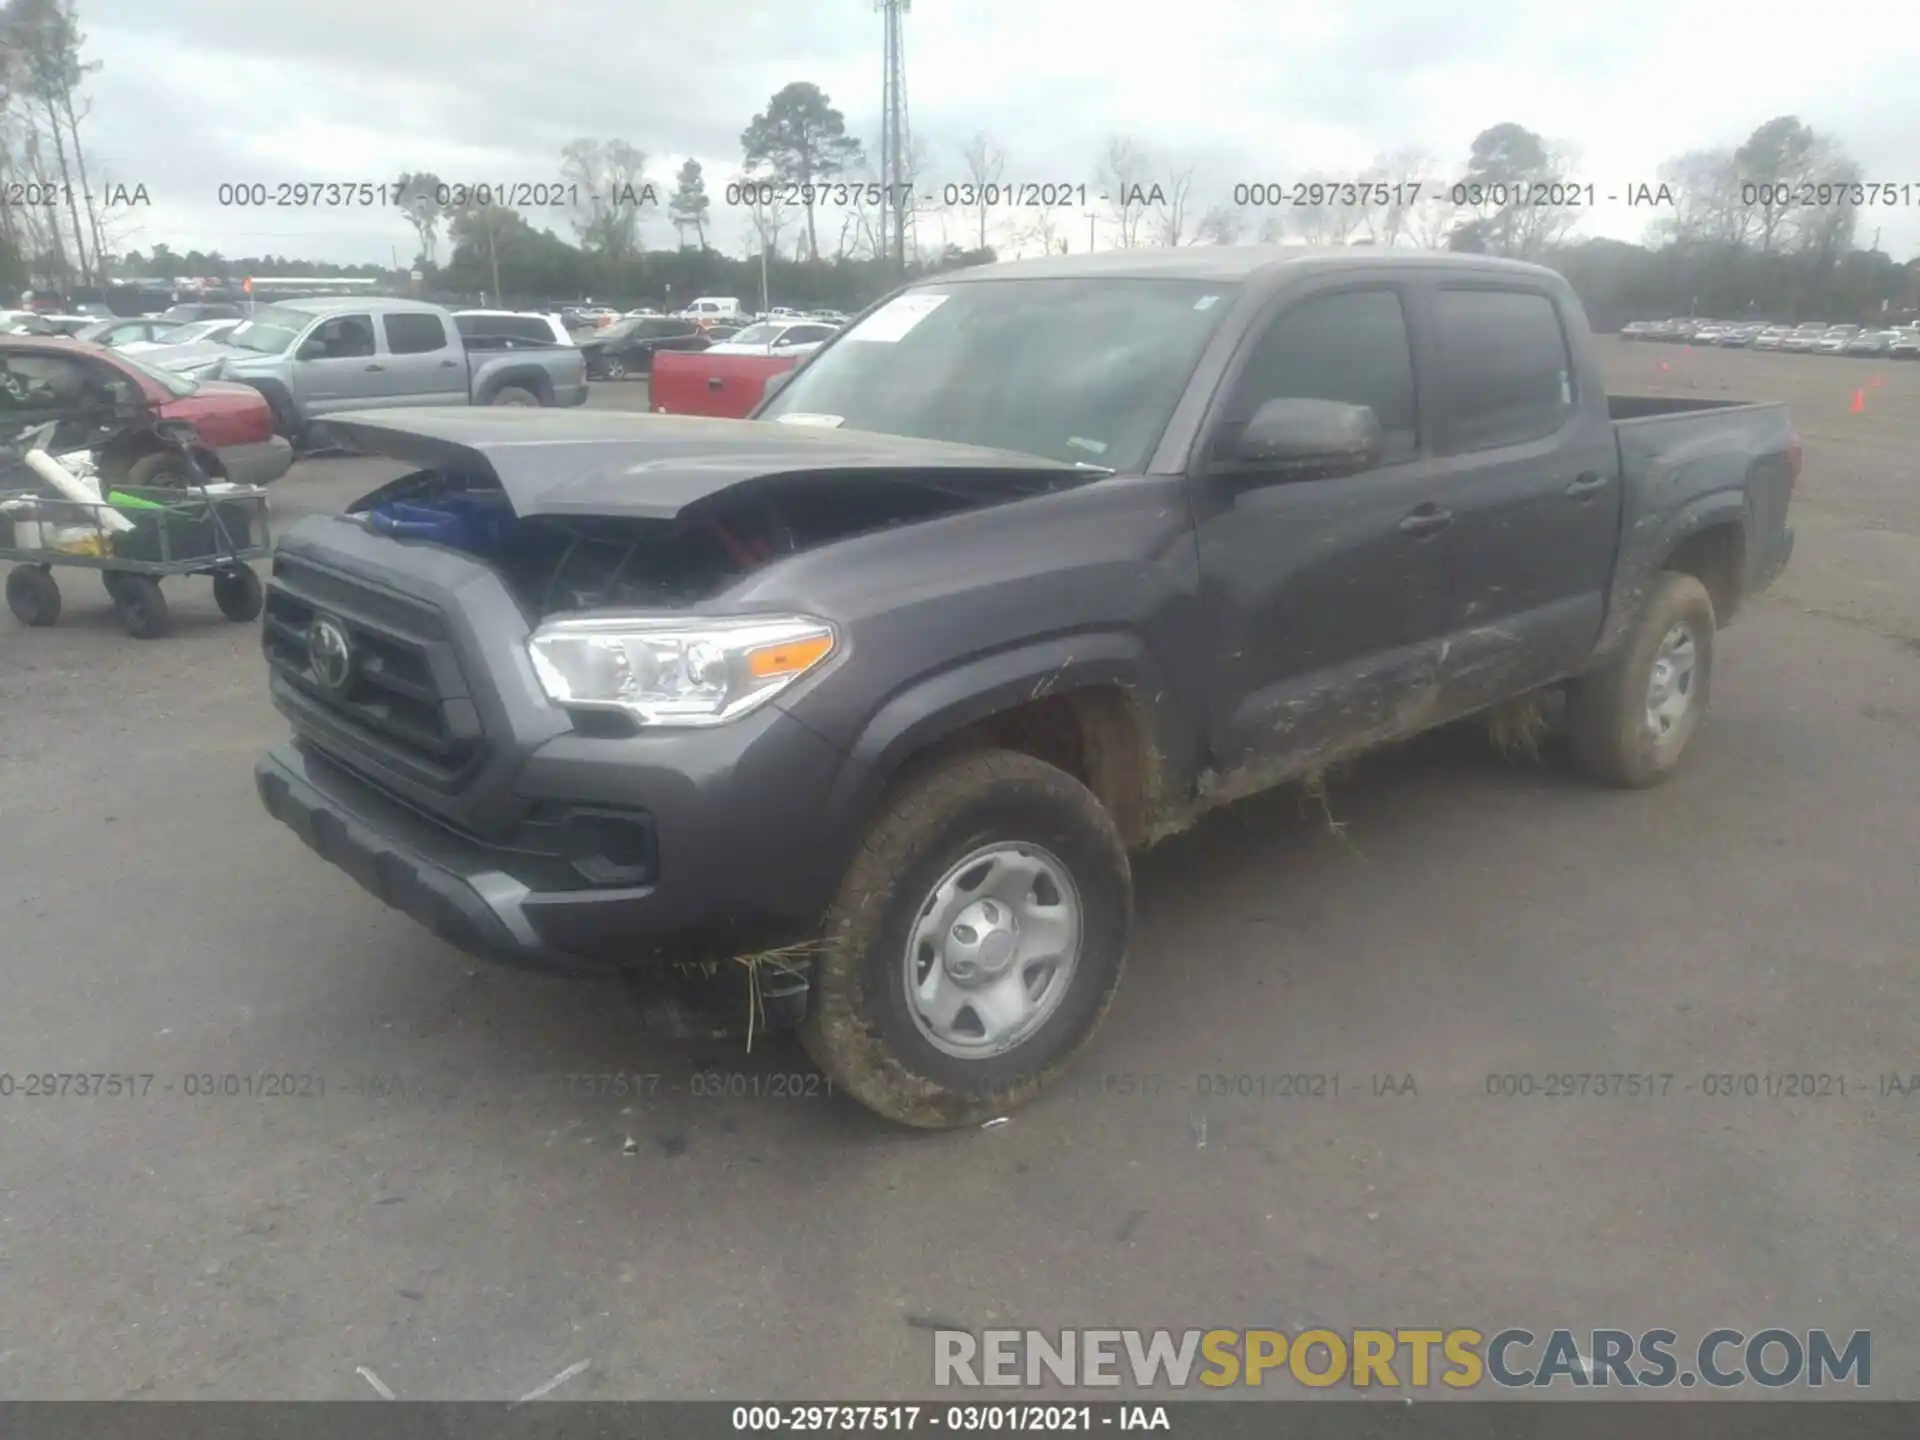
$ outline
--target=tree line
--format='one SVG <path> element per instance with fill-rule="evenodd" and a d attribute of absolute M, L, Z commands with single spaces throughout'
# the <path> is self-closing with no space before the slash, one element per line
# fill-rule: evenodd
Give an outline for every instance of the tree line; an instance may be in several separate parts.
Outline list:
<path fill-rule="evenodd" d="M 1128 135 L 1110 136 L 1091 160 L 1088 183 L 1023 195 L 1017 156 L 989 133 L 939 148 L 918 137 L 897 163 L 905 183 L 908 277 L 1014 254 L 1103 248 L 1288 241 L 1324 245 L 1425 246 L 1516 256 L 1556 266 L 1574 280 L 1598 325 L 1652 313 L 1755 314 L 1784 319 L 1913 309 L 1917 270 L 1859 242 L 1880 197 L 1837 141 L 1789 115 L 1761 124 L 1740 146 L 1678 154 L 1634 190 L 1649 219 L 1643 244 L 1581 238 L 1581 224 L 1608 186 L 1581 184 L 1577 154 L 1512 121 L 1489 126 L 1453 164 L 1415 147 L 1382 154 L 1356 175 L 1309 174 L 1277 184 L 1228 183 Z M 581 138 L 564 147 L 536 200 L 449 184 L 427 169 L 401 173 L 390 190 L 413 239 L 421 292 L 520 303 L 568 298 L 672 305 L 698 294 L 733 294 L 794 304 L 857 308 L 902 279 L 889 257 L 886 192 L 874 158 L 821 87 L 801 80 L 782 87 L 741 131 L 739 168 L 714 186 L 697 158 L 663 164 L 624 138 Z M 93 208 L 82 136 L 85 84 L 99 67 L 86 62 L 73 0 L 0 0 L 0 179 L 61 176 L 60 205 L 0 207 L 0 282 L 70 287 L 112 276 L 363 274 L 412 283 L 378 266 L 331 266 L 315 261 L 119 250 L 109 217 Z M 742 213 L 747 224 L 731 254 L 718 248 L 743 227 L 716 224 L 716 209 Z"/>

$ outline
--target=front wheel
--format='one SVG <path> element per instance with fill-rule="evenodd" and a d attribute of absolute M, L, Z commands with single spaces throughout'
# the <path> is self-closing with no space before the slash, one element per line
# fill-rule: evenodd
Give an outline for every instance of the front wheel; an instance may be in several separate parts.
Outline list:
<path fill-rule="evenodd" d="M 1621 788 L 1646 788 L 1664 781 L 1678 766 L 1686 746 L 1705 719 L 1709 700 L 1717 623 L 1711 598 L 1703 584 L 1691 575 L 1664 572 L 1651 586 L 1635 625 L 1610 663 L 1576 682 L 1569 693 L 1568 736 L 1574 761 L 1599 781 Z"/>
<path fill-rule="evenodd" d="M 242 565 L 234 569 L 216 573 L 213 579 L 213 594 L 218 607 L 225 618 L 236 623 L 248 623 L 258 618 L 263 608 L 264 600 L 263 585 L 250 566 Z"/>
<path fill-rule="evenodd" d="M 495 393 L 490 403 L 496 406 L 537 407 L 542 403 L 533 392 L 517 386 L 505 386 Z"/>
<path fill-rule="evenodd" d="M 148 575 L 122 572 L 118 574 L 110 590 L 123 627 L 135 638 L 154 639 L 164 635 L 170 627 L 170 611 L 158 580 Z"/>
<path fill-rule="evenodd" d="M 817 964 L 801 1042 L 826 1075 L 871 1109 L 902 1124 L 929 1129 L 958 1127 L 998 1115 L 1035 1096 L 1087 1044 L 1111 1002 L 1122 971 L 1131 923 L 1132 891 L 1128 859 L 1117 829 L 1099 800 L 1073 777 L 1023 753 L 988 751 L 949 759 L 898 789 L 868 831 L 829 911 L 825 953 Z"/>
<path fill-rule="evenodd" d="M 628 375 L 628 366 L 623 358 L 613 356 L 605 357 L 602 365 L 604 378 L 610 381 L 618 381 L 626 379 Z"/>

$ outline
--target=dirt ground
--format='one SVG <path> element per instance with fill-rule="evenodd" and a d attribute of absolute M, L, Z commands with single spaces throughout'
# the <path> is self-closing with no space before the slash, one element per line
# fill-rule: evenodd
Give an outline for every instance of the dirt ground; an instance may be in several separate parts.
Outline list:
<path fill-rule="evenodd" d="M 1920 1072 L 1920 906 L 1920 365 L 1603 343 L 1616 388 L 1789 401 L 1806 442 L 1793 568 L 1724 638 L 1712 722 L 1679 779 L 1651 794 L 1611 794 L 1446 736 L 1358 766 L 1328 792 L 1344 836 L 1292 793 L 1243 804 L 1158 850 L 1140 866 L 1140 938 L 1112 1018 L 1072 1081 L 992 1130 L 906 1135 L 785 1078 L 807 1069 L 792 1045 L 684 1046 L 642 1036 L 625 991 L 476 967 L 369 898 L 260 812 L 249 766 L 284 729 L 269 707 L 253 629 L 222 623 L 202 582 L 173 586 L 178 634 L 149 645 L 125 637 L 89 576 L 71 581 L 60 626 L 30 633 L 0 615 L 0 950 L 0 1210 L 0 1395 L 25 1398 L 369 1398 L 377 1378 L 402 1398 L 516 1398 L 584 1360 L 554 1398 L 926 1396 L 932 1385 L 930 1326 L 1623 1327 L 1874 1330 L 1874 1394 L 1920 1396 L 1913 1219 L 1920 1100 L 1882 1097 L 1879 1076 Z M 1669 1093 L 1636 1099 L 1490 1097 L 1488 1075 L 1668 1072 Z M 340 505 L 386 471 L 366 460 L 319 460 L 276 487 L 279 518 Z M 1711 1074 L 1840 1076 L 1848 1093 L 1813 1099 L 1709 1095 Z M 34 1072 L 154 1075 L 144 1095 L 26 1098 Z M 313 1076 L 297 1097 L 227 1095 L 223 1076 Z M 1267 1076 L 1337 1073 L 1338 1097 L 1260 1095 Z M 627 1074 L 631 1094 L 588 1095 L 572 1076 Z M 595 403 L 643 404 L 639 385 L 597 388 Z"/>

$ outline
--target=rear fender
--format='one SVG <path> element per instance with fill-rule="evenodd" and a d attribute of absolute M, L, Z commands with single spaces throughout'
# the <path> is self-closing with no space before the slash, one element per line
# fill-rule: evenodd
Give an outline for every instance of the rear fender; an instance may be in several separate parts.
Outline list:
<path fill-rule="evenodd" d="M 1653 582 L 1690 538 L 1713 528 L 1732 526 L 1744 540 L 1749 519 L 1745 490 L 1729 488 L 1700 496 L 1669 513 L 1640 516 L 1623 547 L 1596 658 L 1606 658 L 1623 642 L 1639 614 L 1645 596 Z"/>

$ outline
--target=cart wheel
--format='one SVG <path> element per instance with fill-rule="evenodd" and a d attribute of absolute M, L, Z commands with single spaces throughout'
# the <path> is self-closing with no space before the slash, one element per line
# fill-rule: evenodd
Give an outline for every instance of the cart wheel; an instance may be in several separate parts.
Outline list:
<path fill-rule="evenodd" d="M 116 607 L 123 625 L 130 634 L 141 639 L 157 638 L 167 631 L 170 619 L 168 605 L 157 580 L 145 575 L 126 573 L 119 576 L 112 591 Z"/>
<path fill-rule="evenodd" d="M 249 567 L 244 565 L 234 569 L 216 573 L 213 578 L 214 597 L 221 612 L 228 620 L 238 623 L 248 623 L 258 618 L 263 608 L 263 587 L 256 573 Z"/>
<path fill-rule="evenodd" d="M 38 566 L 16 566 L 8 575 L 5 588 L 8 607 L 21 623 L 30 627 L 45 627 L 55 624 L 61 609 L 61 597 L 59 589 L 48 569 Z"/>

